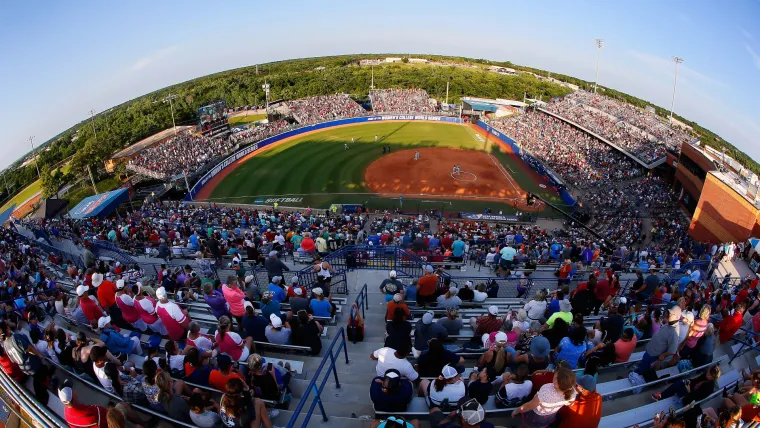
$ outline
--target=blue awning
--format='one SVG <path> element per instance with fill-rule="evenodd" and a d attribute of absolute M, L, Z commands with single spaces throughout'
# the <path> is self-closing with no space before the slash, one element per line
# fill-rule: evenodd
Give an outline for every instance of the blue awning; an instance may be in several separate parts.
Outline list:
<path fill-rule="evenodd" d="M 7 208 L 4 212 L 0 213 L 0 225 L 5 224 L 5 223 L 10 217 L 15 209 L 16 205 L 14 202 L 8 209 Z"/>
<path fill-rule="evenodd" d="M 122 188 L 116 190 L 88 197 L 83 200 L 68 213 L 71 218 L 85 218 L 98 216 L 103 217 L 108 215 L 120 204 L 128 198 L 130 191 L 126 188 Z"/>
<path fill-rule="evenodd" d="M 495 112 L 498 110 L 498 106 L 491 104 L 484 103 L 472 101 L 463 101 L 467 104 L 471 106 L 472 110 L 478 111 L 482 111 Z"/>

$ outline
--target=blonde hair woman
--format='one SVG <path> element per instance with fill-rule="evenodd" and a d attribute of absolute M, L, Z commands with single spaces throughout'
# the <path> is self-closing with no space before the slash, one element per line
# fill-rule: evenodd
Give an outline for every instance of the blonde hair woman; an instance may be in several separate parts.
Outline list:
<path fill-rule="evenodd" d="M 538 321 L 543 324 L 545 321 L 545 313 L 547 308 L 546 295 L 543 290 L 539 290 L 535 295 L 534 299 L 525 304 L 523 309 L 525 310 L 529 319 Z"/>

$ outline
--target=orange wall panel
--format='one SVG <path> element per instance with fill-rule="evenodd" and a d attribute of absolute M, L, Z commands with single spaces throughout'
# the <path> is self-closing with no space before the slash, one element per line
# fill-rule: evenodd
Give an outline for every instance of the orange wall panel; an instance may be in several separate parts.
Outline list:
<path fill-rule="evenodd" d="M 712 174 L 708 174 L 696 209 L 693 216 L 689 231 L 694 238 L 701 241 L 722 242 L 745 240 L 760 231 L 760 223 L 758 223 L 758 215 L 760 210 Z"/>

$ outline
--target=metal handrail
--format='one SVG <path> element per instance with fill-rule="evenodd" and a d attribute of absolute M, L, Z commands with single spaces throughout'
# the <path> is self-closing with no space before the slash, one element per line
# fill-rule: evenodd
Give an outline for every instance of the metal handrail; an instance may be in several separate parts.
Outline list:
<path fill-rule="evenodd" d="M 61 428 L 66 428 L 68 425 L 57 415 L 52 412 L 44 405 L 29 395 L 28 391 L 11 378 L 2 370 L 0 370 L 0 384 L 6 392 L 16 398 L 16 401 L 25 413 L 33 418 L 41 426 L 53 426 Z M 16 414 L 16 410 L 12 406 L 8 407 Z M 23 421 L 24 419 L 20 417 L 19 419 Z"/>
<path fill-rule="evenodd" d="M 327 370 L 333 372 L 337 390 L 340 386 L 336 366 L 336 360 L 340 355 L 341 350 L 344 350 L 346 364 L 350 363 L 349 362 L 344 328 L 340 328 L 338 333 L 326 351 L 325 355 L 306 389 L 293 414 L 287 425 L 288 428 L 293 428 L 296 424 L 298 418 L 312 392 L 314 397 L 302 424 L 302 428 L 307 427 L 309 421 L 317 405 L 319 405 L 320 411 L 325 422 L 329 420 L 324 408 L 321 398 L 321 394 L 326 384 L 329 379 L 329 375 L 324 377 L 318 389 L 316 383 L 321 374 L 323 369 L 329 358 L 330 360 L 330 365 Z M 337 343 L 337 348 L 333 354 L 334 350 Z"/>

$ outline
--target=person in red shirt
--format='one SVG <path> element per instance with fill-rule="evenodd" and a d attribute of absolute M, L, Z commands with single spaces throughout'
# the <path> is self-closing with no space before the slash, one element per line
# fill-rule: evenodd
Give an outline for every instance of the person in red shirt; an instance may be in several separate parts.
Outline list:
<path fill-rule="evenodd" d="M 230 379 L 237 378 L 244 382 L 246 381 L 240 374 L 232 371 L 232 360 L 227 354 L 220 354 L 217 358 L 218 369 L 212 370 L 209 376 L 208 385 L 224 393 L 226 392 L 226 387 L 227 383 Z"/>
<path fill-rule="evenodd" d="M 734 313 L 730 315 L 724 309 L 723 318 L 718 325 L 720 343 L 722 344 L 727 342 L 730 340 L 743 324 L 743 315 L 746 309 L 746 303 L 740 303 L 735 305 Z"/>
<path fill-rule="evenodd" d="M 100 273 L 95 273 L 92 278 L 92 286 L 96 288 L 98 300 L 101 305 L 105 310 L 115 304 L 116 285 L 112 282 L 108 280 L 104 280 L 104 276 Z"/>
<path fill-rule="evenodd" d="M 596 387 L 596 382 L 592 376 L 588 375 L 584 375 L 577 380 L 576 391 L 577 393 L 575 401 L 569 406 L 563 406 L 559 411 L 558 415 L 560 423 L 559 428 L 595 427 L 599 425 L 602 414 L 602 396 L 595 391 Z"/>
<path fill-rule="evenodd" d="M 108 428 L 107 419 L 107 412 L 105 408 L 94 405 L 86 405 L 79 403 L 70 380 L 64 382 L 63 387 L 59 389 L 58 396 L 64 406 L 64 417 L 70 428 Z"/>
<path fill-rule="evenodd" d="M 97 321 L 105 314 L 96 301 L 91 298 L 89 294 L 89 287 L 85 285 L 81 285 L 76 288 L 76 292 L 79 297 L 79 305 L 81 308 L 84 315 L 90 323 L 93 328 L 97 328 Z"/>
<path fill-rule="evenodd" d="M 749 290 L 747 286 L 745 284 L 737 294 L 734 300 L 734 304 L 740 303 L 747 302 L 749 297 Z"/>
<path fill-rule="evenodd" d="M 418 281 L 417 288 L 417 303 L 421 306 L 434 302 L 436 298 L 435 294 L 439 279 L 434 273 L 434 268 L 430 265 L 425 265 L 426 275 L 422 276 Z"/>
<path fill-rule="evenodd" d="M 6 354 L 3 347 L 0 345 L 0 365 L 5 373 L 14 380 L 18 382 L 22 383 L 26 380 L 24 373 L 20 369 L 17 363 L 13 362 Z"/>
<path fill-rule="evenodd" d="M 759 281 L 760 283 L 760 278 L 757 278 L 757 277 L 753 279 L 750 284 L 750 289 L 754 290 L 757 288 Z"/>
<path fill-rule="evenodd" d="M 597 280 L 596 286 L 594 290 L 595 297 L 594 306 L 594 315 L 598 315 L 601 307 L 607 300 L 609 296 L 611 289 L 608 279 Z"/>

